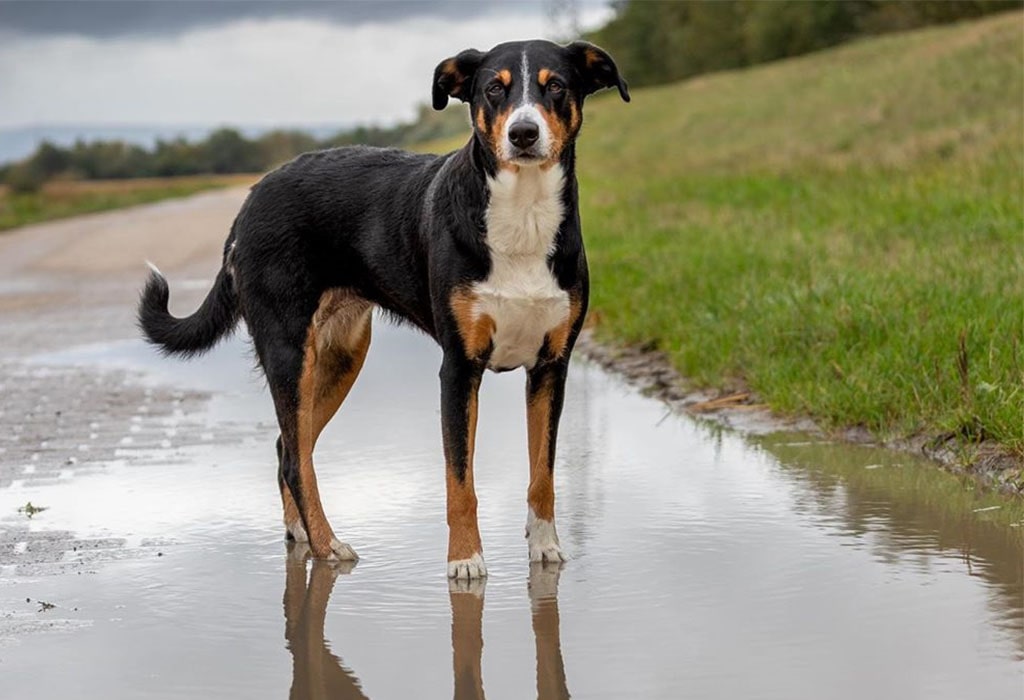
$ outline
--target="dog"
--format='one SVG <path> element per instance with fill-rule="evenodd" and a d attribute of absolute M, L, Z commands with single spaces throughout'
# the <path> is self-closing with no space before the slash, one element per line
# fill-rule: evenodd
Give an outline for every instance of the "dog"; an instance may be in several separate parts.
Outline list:
<path fill-rule="evenodd" d="M 616 88 L 624 102 L 630 99 L 627 84 L 609 53 L 585 41 L 562 45 L 540 40 L 500 44 L 486 53 L 471 48 L 441 62 L 433 74 L 432 107 L 443 110 L 451 97 L 468 103 L 473 132 L 465 147 L 443 156 L 357 146 L 306 153 L 266 175 L 251 190 L 231 228 L 214 285 L 196 313 L 179 319 L 168 312 L 169 287 L 154 266 L 139 299 L 138 318 L 143 335 L 166 354 L 191 357 L 209 350 L 244 318 L 273 399 L 280 430 L 277 442 L 278 474 L 287 538 L 307 543 L 316 559 L 356 560 L 355 550 L 335 536 L 321 502 L 311 457 L 319 434 L 343 402 L 360 371 L 370 344 L 373 308 L 432 336 L 443 350 L 440 378 L 449 535 L 447 575 L 454 579 L 477 579 L 487 576 L 478 527 L 473 471 L 478 389 L 484 372 L 525 368 L 530 471 L 526 528 L 530 561 L 563 561 L 555 525 L 553 467 L 568 364 L 588 307 L 588 271 L 579 218 L 575 141 L 582 125 L 584 98 L 603 88 Z"/>

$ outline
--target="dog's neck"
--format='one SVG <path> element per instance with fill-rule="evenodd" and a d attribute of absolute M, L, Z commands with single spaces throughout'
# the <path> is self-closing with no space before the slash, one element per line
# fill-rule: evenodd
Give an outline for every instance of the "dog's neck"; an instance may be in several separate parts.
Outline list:
<path fill-rule="evenodd" d="M 487 243 L 492 252 L 502 255 L 546 258 L 552 251 L 559 228 L 565 216 L 564 191 L 564 172 L 558 164 L 549 167 L 525 166 L 512 170 L 504 169 L 487 179 L 489 198 L 485 216 Z"/>

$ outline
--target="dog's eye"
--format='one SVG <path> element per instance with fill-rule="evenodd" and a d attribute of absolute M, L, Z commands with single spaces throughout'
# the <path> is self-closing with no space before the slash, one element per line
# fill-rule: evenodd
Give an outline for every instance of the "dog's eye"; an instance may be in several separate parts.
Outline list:
<path fill-rule="evenodd" d="M 494 83 L 489 86 L 486 90 L 486 94 L 491 97 L 498 97 L 504 94 L 505 90 L 504 86 L 499 83 Z"/>
<path fill-rule="evenodd" d="M 560 81 L 556 80 L 550 80 L 546 85 L 546 91 L 553 95 L 557 95 L 561 94 L 564 90 L 564 85 Z"/>

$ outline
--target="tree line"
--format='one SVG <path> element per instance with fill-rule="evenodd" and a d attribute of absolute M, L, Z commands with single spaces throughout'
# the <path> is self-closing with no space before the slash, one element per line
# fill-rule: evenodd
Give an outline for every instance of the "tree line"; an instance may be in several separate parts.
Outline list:
<path fill-rule="evenodd" d="M 680 0 L 663 2 L 618 0 L 614 19 L 586 37 L 612 53 L 631 85 L 640 86 L 668 83 L 706 72 L 738 68 L 819 50 L 862 36 L 908 30 L 934 24 L 941 24 L 1024 7 L 1022 0 Z"/>
<path fill-rule="evenodd" d="M 362 126 L 340 132 L 323 140 L 299 130 L 275 130 L 250 139 L 236 129 L 224 128 L 213 131 L 203 140 L 192 142 L 182 138 L 159 140 L 150 148 L 117 140 L 79 141 L 68 148 L 44 141 L 29 158 L 0 168 L 0 180 L 15 192 L 33 192 L 53 178 L 82 179 L 118 179 L 209 174 L 249 173 L 266 171 L 304 152 L 346 145 L 402 146 L 450 136 L 467 129 L 468 122 L 463 110 L 457 109 L 436 112 L 422 104 L 414 121 L 390 127 Z"/>

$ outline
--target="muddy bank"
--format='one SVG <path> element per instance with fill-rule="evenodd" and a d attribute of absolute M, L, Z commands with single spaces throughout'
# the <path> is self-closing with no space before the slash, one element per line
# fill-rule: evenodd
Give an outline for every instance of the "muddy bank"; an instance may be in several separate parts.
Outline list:
<path fill-rule="evenodd" d="M 827 430 L 807 417 L 784 416 L 776 413 L 754 393 L 748 390 L 725 392 L 700 391 L 688 387 L 686 379 L 672 365 L 662 352 L 643 346 L 626 346 L 598 340 L 592 327 L 581 334 L 576 347 L 585 357 L 621 377 L 647 395 L 660 400 L 674 413 L 690 415 L 747 433 L 760 434 L 782 431 L 800 431 L 860 445 L 874 445 L 924 456 L 937 466 L 956 475 L 971 478 L 984 487 L 1009 496 L 1024 496 L 1024 461 L 992 441 L 965 443 L 954 434 L 920 435 L 883 441 L 862 427 Z"/>

